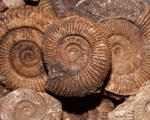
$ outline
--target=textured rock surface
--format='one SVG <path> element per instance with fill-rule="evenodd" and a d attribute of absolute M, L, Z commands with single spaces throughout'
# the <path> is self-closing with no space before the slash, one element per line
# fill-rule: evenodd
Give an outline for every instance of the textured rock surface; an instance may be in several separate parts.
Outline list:
<path fill-rule="evenodd" d="M 6 4 L 5 5 L 9 8 L 15 8 L 20 7 L 24 5 L 25 5 L 25 4 L 24 0 L 1 0 L 4 1 L 2 2 Z"/>
<path fill-rule="evenodd" d="M 10 93 L 5 97 L 4 97 L 2 102 L 1 103 L 0 116 L 1 120 L 50 120 L 48 119 L 55 120 L 60 120 L 62 116 L 62 110 L 61 103 L 56 99 L 49 95 L 45 93 L 39 93 L 31 90 L 25 89 L 18 89 Z"/>
<path fill-rule="evenodd" d="M 101 20 L 107 18 L 105 17 L 120 16 L 127 16 L 134 19 L 141 15 L 144 15 L 146 11 L 145 12 L 146 8 L 145 3 L 140 0 L 56 0 L 54 1 L 54 5 L 57 15 L 60 17 L 64 17 L 72 15 L 78 15 L 86 18 L 91 20 L 95 22 L 97 22 Z"/>
<path fill-rule="evenodd" d="M 149 110 L 150 106 L 150 81 L 146 81 L 140 88 L 137 94 L 133 96 L 131 96 L 123 103 L 117 106 L 113 111 L 108 114 L 109 120 L 149 120 L 150 118 L 150 108 Z"/>

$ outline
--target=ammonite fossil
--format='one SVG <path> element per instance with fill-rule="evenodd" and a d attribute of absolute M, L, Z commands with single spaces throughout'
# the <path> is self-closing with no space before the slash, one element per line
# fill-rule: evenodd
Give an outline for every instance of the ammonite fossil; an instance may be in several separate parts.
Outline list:
<path fill-rule="evenodd" d="M 45 93 L 40 93 L 27 89 L 18 89 L 8 94 L 4 99 L 1 106 L 1 111 L 0 116 L 2 120 L 51 120 L 60 120 L 62 115 L 62 110 L 61 103 L 57 100 L 51 96 Z"/>
<path fill-rule="evenodd" d="M 109 80 L 107 85 L 105 89 L 110 92 L 121 95 L 130 95 L 135 94 L 144 81 L 150 79 L 150 75 L 149 70 L 150 70 L 149 66 L 150 58 L 148 57 L 150 53 L 148 50 L 149 48 L 149 44 L 147 41 L 149 37 L 148 30 L 149 26 L 145 26 L 149 23 L 149 12 L 147 12 L 147 15 L 143 16 L 139 21 L 135 22 L 128 18 L 127 17 L 115 18 L 106 19 L 98 23 L 98 24 L 103 30 L 109 41 L 112 48 L 112 68 Z"/>
<path fill-rule="evenodd" d="M 99 22 L 98 21 L 107 17 L 118 16 L 127 16 L 137 20 L 137 17 L 140 16 L 144 15 L 146 12 L 147 5 L 144 5 L 147 3 L 145 3 L 141 0 L 54 0 L 54 4 L 53 2 L 57 15 L 60 17 L 66 17 L 72 15 L 77 15 L 88 19 L 95 22 Z"/>
<path fill-rule="evenodd" d="M 140 88 L 138 92 L 135 96 L 131 96 L 123 103 L 116 107 L 113 111 L 108 114 L 109 120 L 149 120 L 150 118 L 150 108 L 149 110 L 150 104 L 150 81 L 146 81 Z"/>
<path fill-rule="evenodd" d="M 25 88 L 32 89 L 38 91 L 44 91 L 44 87 L 43 86 L 44 82 L 47 77 L 44 67 L 41 52 L 42 41 L 43 39 L 43 34 L 47 28 L 49 24 L 53 23 L 53 22 L 58 19 L 56 18 L 50 14 L 44 11 L 40 11 L 38 8 L 34 7 L 25 6 L 17 9 L 12 9 L 7 11 L 3 14 L 2 15 L 0 22 L 0 32 L 1 30 L 0 37 L 0 72 L 6 79 L 6 87 L 11 88 L 9 89 Z"/>
<path fill-rule="evenodd" d="M 56 15 L 56 12 L 54 8 L 53 1 L 54 0 L 40 0 L 38 6 L 39 8 L 47 11 L 55 15 Z"/>
<path fill-rule="evenodd" d="M 81 18 L 77 16 L 73 16 L 59 21 L 50 26 L 45 35 L 44 40 L 43 55 L 47 68 L 49 72 L 48 74 L 48 78 L 45 84 L 46 89 L 49 91 L 62 96 L 83 96 L 87 94 L 94 93 L 97 89 L 97 88 L 102 86 L 104 80 L 110 68 L 111 58 L 109 43 L 108 42 L 105 38 L 101 29 L 91 22 L 83 18 Z"/>

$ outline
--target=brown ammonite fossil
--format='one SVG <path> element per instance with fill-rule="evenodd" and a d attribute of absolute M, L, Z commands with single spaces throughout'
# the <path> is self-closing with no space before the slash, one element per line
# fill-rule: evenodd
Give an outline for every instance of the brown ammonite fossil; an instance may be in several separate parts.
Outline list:
<path fill-rule="evenodd" d="M 51 25 L 47 31 L 44 38 L 43 53 L 44 61 L 48 70 L 48 78 L 45 83 L 45 88 L 49 91 L 61 96 L 84 96 L 84 95 L 96 92 L 97 88 L 102 86 L 105 78 L 110 68 L 111 58 L 110 49 L 108 41 L 104 36 L 102 30 L 93 23 L 83 18 L 76 16 L 65 18 Z"/>
<path fill-rule="evenodd" d="M 144 17 L 138 20 L 142 21 L 138 23 L 132 23 L 134 22 L 129 20 L 131 19 L 123 18 L 112 18 L 104 20 L 98 23 L 98 25 L 102 28 L 110 43 L 112 50 L 112 67 L 110 77 L 108 83 L 105 88 L 107 91 L 120 95 L 130 95 L 135 94 L 144 81 L 146 81 L 150 79 L 150 75 L 149 71 L 150 71 L 149 65 L 150 59 L 149 57 L 150 51 L 148 51 L 149 47 L 149 43 L 147 42 L 148 38 L 147 34 L 149 26 L 146 27 L 145 24 L 147 24 L 148 20 L 146 20 L 146 15 L 144 19 Z"/>
<path fill-rule="evenodd" d="M 47 76 L 43 63 L 41 52 L 42 41 L 43 39 L 43 34 L 46 30 L 49 25 L 50 24 L 57 20 L 57 18 L 50 14 L 45 11 L 42 11 L 35 7 L 34 7 L 27 6 L 16 9 L 11 9 L 2 14 L 0 19 L 0 32 L 1 30 L 0 37 L 0 72 L 6 79 L 6 87 L 10 89 L 25 88 L 31 89 L 37 91 L 44 91 L 44 86 L 43 86 L 45 79 L 46 81 Z"/>
<path fill-rule="evenodd" d="M 61 104 L 58 100 L 51 96 L 45 93 L 41 93 L 37 92 L 27 89 L 18 89 L 10 93 L 6 96 L 2 102 L 1 106 L 0 117 L 3 120 L 51 120 L 60 120 L 62 116 L 62 108 Z"/>

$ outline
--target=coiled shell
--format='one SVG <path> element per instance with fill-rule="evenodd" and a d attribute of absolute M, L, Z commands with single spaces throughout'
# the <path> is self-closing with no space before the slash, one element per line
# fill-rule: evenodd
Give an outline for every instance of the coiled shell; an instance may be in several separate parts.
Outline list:
<path fill-rule="evenodd" d="M 133 20 L 126 17 L 119 17 L 109 18 L 102 21 L 97 24 L 103 29 L 103 30 L 109 41 L 112 48 L 112 68 L 110 76 L 108 83 L 105 88 L 107 91 L 120 95 L 131 95 L 136 93 L 141 85 L 150 78 L 149 67 L 150 58 L 148 57 L 150 53 L 148 49 L 149 49 L 149 44 L 147 40 L 149 39 L 149 35 L 148 30 L 149 26 L 147 25 L 149 22 L 150 16 L 148 11 L 143 17 L 139 18 L 137 22 L 131 20 Z"/>
<path fill-rule="evenodd" d="M 87 94 L 94 93 L 98 87 L 101 87 L 106 76 L 110 68 L 111 58 L 109 43 L 108 42 L 103 35 L 103 33 L 101 29 L 96 26 L 96 25 L 85 19 L 75 16 L 73 16 L 62 20 L 52 25 L 45 34 L 43 50 L 44 58 L 47 68 L 49 72 L 48 74 L 48 78 L 45 84 L 46 89 L 49 91 L 62 96 L 83 96 Z"/>
<path fill-rule="evenodd" d="M 2 15 L 0 23 L 1 28 L 0 29 L 1 30 L 0 37 L 0 72 L 6 79 L 6 86 L 10 89 L 25 88 L 32 89 L 38 91 L 44 91 L 44 86 L 43 86 L 45 79 L 46 81 L 47 76 L 43 63 L 41 52 L 42 41 L 43 39 L 43 34 L 47 28 L 49 24 L 53 23 L 53 22 L 58 19 L 56 18 L 50 14 L 39 10 L 39 9 L 35 7 L 34 7 L 27 6 L 16 9 L 12 9 L 7 11 L 3 14 Z"/>

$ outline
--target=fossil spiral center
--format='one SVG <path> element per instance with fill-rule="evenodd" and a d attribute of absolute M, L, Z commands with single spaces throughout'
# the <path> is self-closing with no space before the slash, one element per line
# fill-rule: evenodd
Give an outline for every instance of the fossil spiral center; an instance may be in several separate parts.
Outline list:
<path fill-rule="evenodd" d="M 31 110 L 31 109 L 27 107 L 26 107 L 24 108 L 23 109 L 23 114 L 28 116 L 29 114 L 30 116 Z"/>
<path fill-rule="evenodd" d="M 29 50 L 25 50 L 27 51 L 23 51 L 21 55 L 22 58 L 27 62 L 29 62 L 33 60 L 34 59 L 33 54 L 34 53 Z"/>
<path fill-rule="evenodd" d="M 13 53 L 17 56 L 15 57 L 19 57 L 19 62 L 24 65 L 28 66 L 32 66 L 38 63 L 40 58 L 41 57 L 39 48 L 34 43 L 26 41 L 21 41 L 23 42 L 20 42 L 14 46 L 13 51 Z"/>
<path fill-rule="evenodd" d="M 69 69 L 70 73 L 74 73 L 78 72 L 83 69 L 85 69 L 85 67 L 88 63 L 91 55 L 92 54 L 91 49 L 91 48 L 88 43 L 85 39 L 79 36 L 71 35 L 73 36 L 68 36 L 62 39 L 59 43 L 57 49 L 57 53 L 61 62 L 59 62 L 63 65 L 61 66 L 65 66 L 64 68 L 67 72 Z"/>
<path fill-rule="evenodd" d="M 31 41 L 23 40 L 25 41 L 21 41 L 14 45 L 14 47 L 13 47 L 10 55 L 11 59 L 11 63 L 13 67 L 20 75 L 28 77 L 28 76 L 33 77 L 31 76 L 35 76 L 39 74 L 39 72 L 44 71 L 42 70 L 44 69 L 40 69 L 40 67 L 42 68 L 43 64 L 42 62 L 42 58 L 40 49 L 37 44 Z"/>
<path fill-rule="evenodd" d="M 30 102 L 26 101 L 22 101 L 24 102 L 20 102 L 17 106 L 16 111 L 17 112 L 22 113 L 19 115 L 23 114 L 21 115 L 24 116 L 27 118 L 33 117 L 36 112 L 35 106 Z M 15 113 L 17 114 L 19 113 Z"/>
<path fill-rule="evenodd" d="M 67 46 L 65 50 L 66 57 L 69 58 L 65 61 L 73 63 L 77 61 L 79 58 L 81 54 L 81 50 L 79 46 L 74 44 L 71 44 Z"/>
<path fill-rule="evenodd" d="M 134 72 L 140 65 L 141 63 L 141 56 L 138 52 L 137 47 L 131 42 L 133 41 L 127 40 L 129 39 L 124 36 L 120 35 L 114 35 L 108 38 L 108 39 L 111 45 L 112 49 L 112 61 L 114 65 L 113 64 L 113 69 L 114 73 L 120 74 L 124 74 L 124 73 L 126 74 Z M 125 63 L 127 64 L 124 64 Z"/>

